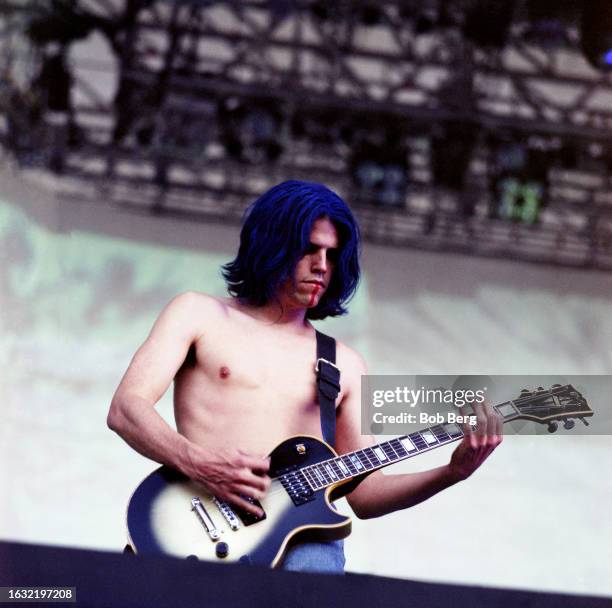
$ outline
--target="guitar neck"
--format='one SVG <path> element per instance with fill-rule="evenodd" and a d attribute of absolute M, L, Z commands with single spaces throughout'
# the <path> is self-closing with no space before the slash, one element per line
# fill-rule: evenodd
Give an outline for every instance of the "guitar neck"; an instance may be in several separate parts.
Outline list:
<path fill-rule="evenodd" d="M 300 469 L 313 490 L 318 490 L 344 480 L 350 480 L 412 457 L 417 455 L 457 441 L 465 437 L 461 425 L 453 423 L 432 426 L 410 434 L 397 437 L 362 449 L 347 453 L 337 457 L 304 467 Z M 492 407 L 502 418 L 504 423 L 519 418 L 520 414 L 513 401 L 508 401 Z"/>

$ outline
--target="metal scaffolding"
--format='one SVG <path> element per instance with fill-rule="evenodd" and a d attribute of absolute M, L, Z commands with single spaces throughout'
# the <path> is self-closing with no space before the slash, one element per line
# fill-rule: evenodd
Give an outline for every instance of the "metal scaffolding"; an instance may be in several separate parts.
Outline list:
<path fill-rule="evenodd" d="M 65 196 L 89 196 L 136 209 L 221 221 L 238 222 L 247 203 L 269 186 L 288 178 L 321 181 L 338 190 L 356 211 L 365 238 L 378 243 L 587 268 L 612 269 L 612 196 L 608 193 L 612 118 L 612 78 L 591 68 L 580 53 L 578 28 L 571 21 L 559 24 L 555 38 L 548 39 L 527 19 L 525 4 L 517 1 L 502 44 L 482 47 L 468 35 L 470 1 L 420 2 L 341 0 L 332 4 L 302 0 L 201 2 L 126 0 L 125 5 L 92 1 L 80 7 L 91 11 L 117 58 L 117 94 L 111 103 L 96 92 L 96 72 L 81 71 L 74 81 L 72 119 L 79 132 L 79 145 L 62 147 L 61 172 L 71 179 Z M 547 201 L 536 223 L 527 224 L 491 217 L 491 177 L 495 170 L 493 142 L 510 138 L 547 153 Z M 363 143 L 374 141 L 380 151 L 392 147 L 405 158 L 406 184 L 394 205 L 372 205 L 357 186 L 352 172 L 356 151 Z M 465 175 L 460 187 L 441 184 L 434 165 L 436 150 L 448 146 L 450 138 L 464 139 Z M 28 9 L 4 2 L 5 14 Z"/>

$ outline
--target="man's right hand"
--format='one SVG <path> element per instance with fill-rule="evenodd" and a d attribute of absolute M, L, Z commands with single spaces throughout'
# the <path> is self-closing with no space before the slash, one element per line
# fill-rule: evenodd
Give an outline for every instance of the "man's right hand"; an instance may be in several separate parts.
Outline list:
<path fill-rule="evenodd" d="M 182 467 L 182 472 L 195 481 L 202 484 L 215 496 L 220 499 L 240 507 L 258 516 L 264 515 L 261 510 L 243 497 L 245 496 L 261 501 L 269 487 L 271 482 L 268 473 L 270 462 L 270 458 L 266 456 L 256 456 L 235 448 L 228 448 L 212 451 L 196 446 L 190 446 L 187 451 L 187 456 Z"/>

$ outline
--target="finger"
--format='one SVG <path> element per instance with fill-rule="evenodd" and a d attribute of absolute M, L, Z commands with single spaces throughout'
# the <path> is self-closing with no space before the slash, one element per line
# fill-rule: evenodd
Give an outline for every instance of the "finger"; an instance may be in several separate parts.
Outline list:
<path fill-rule="evenodd" d="M 237 474 L 237 481 L 243 485 L 244 485 L 261 492 L 265 492 L 268 488 L 270 484 L 270 478 L 264 475 L 255 475 L 250 469 L 244 469 Z"/>
<path fill-rule="evenodd" d="M 477 419 L 477 428 L 476 433 L 478 446 L 482 446 L 486 445 L 487 437 L 487 420 L 484 408 L 484 406 L 475 402 L 471 404 L 474 414 Z"/>
<path fill-rule="evenodd" d="M 503 439 L 503 418 L 498 412 L 496 415 L 496 435 L 497 433 L 499 444 Z"/>
<path fill-rule="evenodd" d="M 232 493 L 228 495 L 227 501 L 232 504 L 245 510 L 259 517 L 263 516 L 264 512 L 260 508 L 255 505 L 251 504 L 248 500 L 244 499 L 240 494 Z"/>
<path fill-rule="evenodd" d="M 487 428 L 488 444 L 492 444 L 495 445 L 497 441 L 497 432 L 498 428 L 497 423 L 497 415 L 495 411 L 488 401 L 483 402 L 483 409 L 487 419 Z"/>
<path fill-rule="evenodd" d="M 256 500 L 260 501 L 264 498 L 265 494 L 263 491 L 259 490 L 247 485 L 239 483 L 235 483 L 230 486 L 233 493 L 239 494 L 245 497 L 252 498 Z"/>
<path fill-rule="evenodd" d="M 477 448 L 477 439 L 471 426 L 469 422 L 465 422 L 461 425 L 464 435 L 464 441 L 466 441 L 472 449 Z M 469 421 L 469 416 L 468 419 Z"/>
<path fill-rule="evenodd" d="M 266 473 L 269 469 L 270 465 L 270 457 L 268 456 L 263 457 L 259 456 L 255 456 L 241 451 L 242 456 L 241 461 L 242 466 L 248 467 L 250 469 L 254 471 L 262 473 Z"/>

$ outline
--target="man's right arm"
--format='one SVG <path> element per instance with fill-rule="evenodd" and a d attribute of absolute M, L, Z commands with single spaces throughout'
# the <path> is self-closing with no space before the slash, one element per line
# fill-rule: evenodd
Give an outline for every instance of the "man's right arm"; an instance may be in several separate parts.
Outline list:
<path fill-rule="evenodd" d="M 108 426 L 117 433 L 132 447 L 144 456 L 172 467 L 207 486 L 217 496 L 255 512 L 256 508 L 240 497 L 241 493 L 260 499 L 269 486 L 269 479 L 263 475 L 268 467 L 267 459 L 247 454 L 235 449 L 229 449 L 225 452 L 213 452 L 190 441 L 170 427 L 153 407 L 165 393 L 183 362 L 191 345 L 202 337 L 196 319 L 208 318 L 211 322 L 219 303 L 203 295 L 187 292 L 174 298 L 164 309 L 155 323 L 148 338 L 135 354 L 113 397 L 107 420 Z"/>

